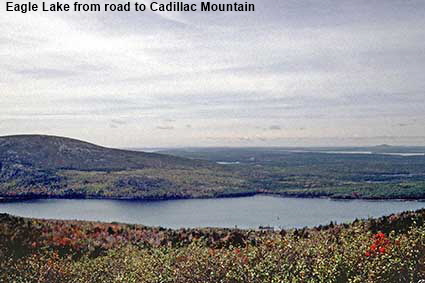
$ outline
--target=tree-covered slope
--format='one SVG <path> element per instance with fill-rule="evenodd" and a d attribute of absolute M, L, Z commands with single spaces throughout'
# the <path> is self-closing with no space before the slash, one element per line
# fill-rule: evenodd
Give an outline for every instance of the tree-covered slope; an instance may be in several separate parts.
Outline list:
<path fill-rule="evenodd" d="M 339 148 L 332 148 L 331 154 L 321 151 L 293 150 L 282 148 L 222 148 L 174 150 L 165 151 L 161 154 L 108 148 L 68 138 L 36 135 L 12 136 L 0 137 L 0 198 L 43 198 L 47 197 L 68 198 L 97 198 L 166 199 L 235 196 L 242 196 L 263 193 L 294 197 L 318 197 L 378 199 L 425 199 L 425 156 L 420 154 L 411 156 L 411 152 L 418 152 L 422 148 L 413 147 L 397 148 L 397 151 L 407 152 L 407 156 L 388 154 L 362 154 L 355 148 L 349 148 L 352 153 L 347 154 Z"/>
<path fill-rule="evenodd" d="M 204 166 L 208 163 L 197 160 L 191 160 L 163 154 L 139 152 L 108 148 L 74 139 L 61 137 L 41 135 L 18 135 L 0 137 L 0 162 L 5 162 L 29 165 L 43 170 L 62 169 L 85 170 L 118 170 L 152 168 L 170 168 L 185 167 Z"/>
<path fill-rule="evenodd" d="M 108 148 L 73 139 L 60 137 L 39 135 L 0 136 L 0 196 L 7 199 L 14 198 L 44 198 L 48 197 L 71 198 L 123 198 L 146 199 L 188 198 L 197 197 L 215 197 L 229 193 L 246 193 L 245 189 L 239 190 L 244 187 L 244 180 L 233 174 L 226 172 L 225 168 L 212 162 L 179 157 L 163 154 L 149 153 Z"/>

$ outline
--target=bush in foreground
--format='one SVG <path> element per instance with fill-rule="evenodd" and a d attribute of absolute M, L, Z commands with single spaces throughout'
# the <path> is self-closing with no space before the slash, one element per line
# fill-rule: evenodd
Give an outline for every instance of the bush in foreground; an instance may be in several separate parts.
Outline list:
<path fill-rule="evenodd" d="M 308 229 L 271 232 L 224 229 L 192 229 L 172 230 L 142 226 L 71 221 L 52 221 L 17 218 L 6 215 L 0 216 L 0 282 L 179 282 L 183 283 L 198 282 L 414 282 L 425 278 L 425 210 L 364 221 L 356 221 L 349 225 L 330 225 Z"/>

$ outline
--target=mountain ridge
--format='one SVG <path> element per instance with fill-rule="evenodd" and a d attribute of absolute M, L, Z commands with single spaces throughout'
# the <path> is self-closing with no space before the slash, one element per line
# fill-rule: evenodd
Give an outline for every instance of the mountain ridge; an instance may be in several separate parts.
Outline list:
<path fill-rule="evenodd" d="M 41 169 L 50 170 L 55 169 L 96 170 L 123 170 L 132 169 L 155 168 L 186 167 L 207 165 L 209 162 L 205 161 L 195 160 L 163 154 L 126 150 L 106 147 L 76 139 L 64 137 L 45 135 L 10 135 L 0 137 L 0 161 L 30 165 Z"/>
<path fill-rule="evenodd" d="M 245 181 L 239 177 L 227 172 L 221 166 L 210 161 L 187 158 L 163 154 L 109 148 L 70 138 L 42 135 L 15 135 L 0 137 L 0 198 L 7 200 L 41 198 L 94 198 L 139 199 L 151 200 L 202 197 L 214 197 L 224 194 L 245 193 L 245 190 L 239 191 Z"/>

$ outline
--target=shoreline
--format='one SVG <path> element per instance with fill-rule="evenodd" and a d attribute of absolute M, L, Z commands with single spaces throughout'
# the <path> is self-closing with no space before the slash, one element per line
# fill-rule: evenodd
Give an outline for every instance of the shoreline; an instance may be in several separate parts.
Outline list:
<path fill-rule="evenodd" d="M 260 196 L 267 196 L 285 198 L 312 199 L 325 199 L 337 201 L 351 201 L 355 200 L 374 201 L 410 201 L 425 202 L 425 198 L 381 198 L 343 197 L 321 196 L 299 195 L 280 193 L 258 192 L 243 192 L 239 193 L 226 194 L 215 196 L 203 196 L 199 197 L 185 196 L 178 197 L 174 196 L 168 197 L 113 197 L 91 196 L 50 196 L 46 195 L 30 196 L 8 197 L 10 196 L 0 196 L 0 204 L 3 203 L 20 202 L 34 200 L 49 200 L 53 199 L 62 200 L 106 200 L 129 201 L 145 201 L 149 202 L 179 200 L 188 200 L 217 199 L 238 198 Z"/>

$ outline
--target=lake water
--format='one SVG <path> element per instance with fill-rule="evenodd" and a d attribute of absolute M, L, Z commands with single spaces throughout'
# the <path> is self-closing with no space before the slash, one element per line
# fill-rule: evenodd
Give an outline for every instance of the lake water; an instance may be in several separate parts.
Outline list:
<path fill-rule="evenodd" d="M 131 223 L 172 228 L 191 227 L 222 227 L 257 228 L 261 225 L 285 228 L 312 226 L 327 224 L 331 221 L 340 223 L 349 222 L 357 218 L 377 217 L 407 210 L 415 210 L 425 207 L 425 202 L 411 201 L 372 201 L 360 200 L 338 201 L 323 199 L 286 198 L 258 195 L 251 197 L 215 199 L 172 200 L 166 201 L 129 201 L 107 200 L 35 200 L 20 202 L 0 203 L 0 212 L 27 217 L 55 219 L 71 219 Z"/>
<path fill-rule="evenodd" d="M 425 153 L 421 152 L 411 152 L 406 153 L 390 152 L 382 152 L 362 151 L 329 151 L 299 150 L 282 150 L 282 151 L 298 153 L 316 153 L 337 154 L 355 154 L 370 155 L 374 154 L 379 155 L 403 156 L 407 157 L 424 156 L 425 156 Z"/>

